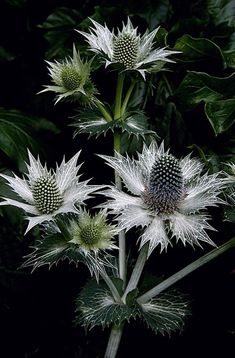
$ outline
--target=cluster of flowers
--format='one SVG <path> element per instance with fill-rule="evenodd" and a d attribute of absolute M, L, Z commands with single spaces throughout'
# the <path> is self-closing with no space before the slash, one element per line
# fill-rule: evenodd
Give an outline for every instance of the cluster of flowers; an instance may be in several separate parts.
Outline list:
<path fill-rule="evenodd" d="M 40 224 L 44 226 L 46 244 L 40 241 L 25 265 L 37 267 L 43 264 L 52 264 L 60 259 L 68 258 L 76 263 L 80 260 L 85 263 L 97 278 L 101 275 L 110 289 L 109 293 L 103 288 L 100 295 L 88 294 L 80 306 L 85 324 L 92 326 L 99 323 L 108 325 L 119 320 L 138 315 L 144 318 L 149 326 L 153 325 L 155 330 L 161 331 L 173 329 L 179 325 L 185 313 L 184 303 L 168 297 L 147 301 L 137 307 L 125 305 L 127 294 L 136 287 L 143 265 L 139 264 L 138 273 L 133 269 L 134 280 L 130 281 L 122 297 L 113 282 L 107 275 L 104 269 L 106 265 L 115 268 L 110 251 L 119 248 L 121 235 L 119 235 L 119 247 L 115 244 L 115 236 L 139 226 L 137 241 L 141 249 L 147 247 L 147 258 L 158 245 L 161 251 L 166 250 L 168 246 L 181 240 L 183 244 L 199 245 L 203 242 L 216 246 L 208 235 L 207 230 L 214 230 L 209 221 L 208 207 L 224 203 L 221 195 L 229 182 L 234 181 L 234 176 L 229 178 L 221 173 L 208 174 L 200 161 L 189 156 L 178 159 L 170 153 L 169 149 L 164 149 L 164 141 L 159 146 L 154 139 L 148 146 L 144 144 L 141 152 L 132 158 L 116 151 L 114 156 L 100 155 L 123 182 L 123 186 L 117 181 L 116 185 L 91 185 L 89 180 L 81 181 L 78 172 L 81 166 L 77 163 L 80 151 L 67 162 L 63 159 L 61 164 L 50 170 L 28 151 L 29 161 L 24 178 L 0 174 L 14 191 L 15 199 L 4 197 L 0 206 L 10 205 L 23 209 L 27 214 L 28 225 L 26 232 Z M 146 74 L 160 70 L 166 62 L 174 62 L 167 57 L 179 53 L 165 48 L 154 49 L 154 40 L 158 29 L 140 36 L 128 17 L 127 23 L 116 34 L 93 20 L 89 33 L 77 31 L 85 37 L 91 50 L 99 57 L 106 67 L 112 65 L 120 75 L 128 71 L 140 77 L 142 81 L 146 81 Z M 112 116 L 105 108 L 97 96 L 98 92 L 91 79 L 92 60 L 83 62 L 78 51 L 73 47 L 73 56 L 60 62 L 48 62 L 49 73 L 53 84 L 46 86 L 42 92 L 51 91 L 56 92 L 56 102 L 63 100 L 79 101 L 81 105 L 88 105 L 94 109 L 98 108 L 105 117 L 97 120 L 97 126 L 102 123 L 104 129 L 110 123 L 123 120 L 128 101 L 133 87 L 127 93 L 122 107 Z M 85 209 L 86 201 L 97 194 L 103 195 L 107 201 L 99 205 L 97 212 L 93 216 Z M 135 122 L 129 121 L 129 130 L 138 131 L 142 135 L 142 127 L 138 128 Z M 108 222 L 108 215 L 114 215 L 116 224 Z M 95 125 L 88 120 L 86 126 Z M 231 169 L 235 172 L 235 165 L 231 164 Z M 233 192 L 230 200 L 235 201 Z M 117 311 L 117 302 L 121 304 Z M 156 322 L 152 319 L 157 315 Z"/>
<path fill-rule="evenodd" d="M 27 179 L 0 174 L 23 201 L 4 198 L 0 205 L 11 205 L 21 208 L 31 215 L 27 217 L 29 222 L 26 232 L 36 225 L 55 220 L 58 214 L 75 213 L 82 217 L 78 228 L 73 226 L 71 232 L 72 237 L 71 242 L 76 243 L 87 251 L 113 248 L 112 236 L 122 229 L 128 230 L 133 227 L 142 226 L 140 247 L 149 241 L 149 254 L 159 244 L 162 250 L 172 243 L 172 238 L 193 245 L 200 245 L 200 240 L 215 245 L 206 233 L 206 229 L 213 229 L 208 222 L 209 217 L 205 212 L 206 207 L 215 205 L 224 202 L 219 196 L 226 183 L 219 173 L 213 174 L 203 173 L 203 166 L 199 161 L 188 156 L 177 160 L 173 155 L 169 154 L 169 150 L 165 151 L 163 143 L 158 147 L 155 141 L 148 147 L 144 145 L 142 153 L 138 153 L 138 159 L 126 157 L 116 153 L 115 157 L 101 156 L 118 174 L 122 179 L 127 190 L 121 190 L 115 186 L 88 185 L 89 180 L 80 182 L 77 173 L 81 165 L 77 165 L 78 153 L 66 163 L 64 159 L 60 165 L 54 170 L 49 170 L 29 152 L 29 161 Z M 101 216 L 91 218 L 88 213 L 84 214 L 82 206 L 96 191 L 111 199 L 102 204 Z M 117 215 L 118 227 L 106 224 L 106 218 L 107 212 Z"/>

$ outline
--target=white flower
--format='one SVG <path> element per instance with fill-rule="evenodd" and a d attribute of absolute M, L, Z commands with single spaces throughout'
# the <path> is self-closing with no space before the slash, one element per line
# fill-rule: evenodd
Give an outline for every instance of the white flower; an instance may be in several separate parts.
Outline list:
<path fill-rule="evenodd" d="M 129 158 L 116 153 L 116 157 L 102 156 L 108 163 L 118 174 L 122 179 L 129 193 L 126 193 L 112 186 L 101 193 L 113 199 L 102 205 L 110 210 L 114 214 L 118 214 L 118 219 L 120 228 L 128 230 L 133 227 L 141 226 L 144 230 L 141 236 L 141 247 L 147 242 L 149 242 L 149 255 L 157 245 L 161 245 L 161 250 L 166 249 L 172 238 L 176 237 L 176 241 L 181 240 L 183 244 L 200 245 L 199 241 L 203 241 L 215 246 L 204 229 L 214 229 L 207 223 L 208 217 L 204 209 L 208 206 L 214 206 L 219 203 L 223 202 L 218 196 L 225 184 L 224 180 L 219 178 L 218 173 L 209 175 L 208 173 L 202 174 L 203 167 L 200 162 L 187 156 L 179 160 L 169 154 L 169 150 L 165 152 L 163 142 L 158 149 L 156 142 L 152 142 L 148 148 L 145 144 L 142 153 L 138 155 L 138 160 Z"/>
<path fill-rule="evenodd" d="M 103 26 L 91 18 L 91 20 L 94 27 L 90 28 L 90 33 L 79 31 L 77 31 L 85 37 L 92 51 L 101 55 L 105 60 L 106 67 L 107 66 L 114 63 L 120 64 L 127 70 L 137 70 L 145 79 L 145 73 L 150 66 L 158 61 L 167 62 L 175 62 L 167 58 L 170 55 L 178 53 L 180 52 L 176 51 L 167 50 L 164 48 L 153 49 L 154 39 L 159 27 L 151 32 L 146 31 L 142 36 L 137 33 L 137 28 L 134 28 L 129 17 L 126 25 L 123 23 L 122 31 L 118 30 L 117 36 L 114 34 L 114 30 L 110 31 L 105 24 L 105 26 Z"/>
<path fill-rule="evenodd" d="M 12 177 L 7 175 L 1 174 L 2 177 L 8 181 L 8 185 L 13 189 L 24 202 L 3 197 L 4 201 L 0 202 L 0 206 L 5 205 L 12 205 L 20 208 L 33 216 L 27 217 L 29 223 L 26 232 L 28 232 L 32 227 L 45 221 L 50 221 L 58 214 L 71 212 L 78 213 L 79 211 L 75 204 L 79 205 L 84 203 L 84 201 L 90 198 L 90 193 L 102 187 L 100 186 L 88 185 L 89 180 L 81 182 L 78 181 L 80 175 L 76 175 L 82 164 L 76 165 L 80 152 L 75 155 L 66 163 L 64 158 L 59 166 L 56 166 L 56 170 L 48 170 L 45 164 L 43 167 L 38 157 L 37 161 L 28 150 L 29 164 L 27 164 L 28 174 L 25 175 L 29 178 L 22 179 L 15 175 Z"/>
<path fill-rule="evenodd" d="M 97 92 L 90 78 L 91 66 L 91 62 L 83 62 L 80 57 L 79 53 L 74 46 L 73 49 L 73 57 L 66 58 L 66 59 L 60 62 L 56 61 L 54 62 L 45 61 L 49 64 L 48 70 L 53 83 L 53 85 L 46 85 L 44 90 L 43 90 L 38 93 L 42 93 L 47 91 L 51 91 L 57 93 L 57 98 L 55 103 L 63 99 L 79 100 L 81 102 L 85 104 L 91 102 L 95 99 L 94 94 Z"/>

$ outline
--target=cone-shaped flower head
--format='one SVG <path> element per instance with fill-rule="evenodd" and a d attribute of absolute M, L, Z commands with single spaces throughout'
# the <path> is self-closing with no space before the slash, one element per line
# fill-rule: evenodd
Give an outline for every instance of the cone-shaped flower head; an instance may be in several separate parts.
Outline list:
<path fill-rule="evenodd" d="M 101 156 L 106 160 L 111 167 L 115 169 L 122 179 L 126 187 L 130 193 L 126 193 L 117 189 L 116 186 L 102 192 L 106 196 L 113 199 L 108 201 L 103 206 L 111 210 L 114 214 L 118 214 L 119 227 L 127 230 L 133 227 L 141 226 L 145 228 L 141 236 L 141 247 L 149 241 L 149 254 L 157 245 L 161 245 L 161 250 L 166 249 L 172 238 L 176 237 L 177 241 L 180 240 L 185 243 L 200 245 L 200 240 L 214 245 L 205 230 L 208 229 L 213 229 L 207 222 L 208 217 L 205 213 L 205 208 L 209 206 L 214 206 L 223 201 L 218 197 L 226 182 L 220 178 L 218 174 L 212 174 L 202 173 L 203 167 L 200 162 L 187 156 L 181 159 L 177 159 L 164 149 L 163 142 L 158 149 L 156 142 L 152 142 L 148 148 L 145 144 L 142 153 L 138 155 L 138 160 L 129 158 L 116 153 L 116 157 Z"/>
<path fill-rule="evenodd" d="M 91 66 L 91 62 L 83 62 L 80 57 L 79 53 L 74 46 L 73 51 L 73 57 L 66 58 L 65 60 L 61 62 L 55 61 L 55 63 L 47 61 L 48 65 L 49 74 L 53 83 L 52 85 L 46 85 L 44 90 L 40 91 L 39 93 L 48 91 L 52 91 L 57 94 L 56 99 L 56 103 L 62 99 L 77 100 L 82 104 L 90 104 L 95 98 L 96 90 L 90 78 Z"/>
<path fill-rule="evenodd" d="M 105 61 L 106 66 L 113 64 L 119 64 L 126 70 L 137 70 L 145 79 L 145 73 L 154 64 L 158 61 L 164 62 L 175 62 L 168 58 L 168 56 L 180 52 L 176 51 L 173 51 L 162 48 L 154 49 L 154 39 L 159 27 L 151 32 L 146 31 L 142 36 L 137 33 L 137 28 L 134 28 L 130 19 L 128 18 L 126 25 L 123 22 L 123 27 L 121 31 L 119 29 L 115 35 L 114 30 L 110 31 L 107 26 L 103 26 L 91 18 L 93 26 L 90 29 L 90 33 L 79 31 L 86 39 L 92 51 L 99 54 Z"/>
<path fill-rule="evenodd" d="M 72 239 L 69 241 L 78 245 L 85 252 L 92 252 L 96 253 L 100 250 L 106 250 L 110 249 L 117 248 L 113 243 L 113 237 L 118 233 L 117 228 L 113 225 L 108 224 L 106 218 L 106 211 L 104 210 L 99 212 L 92 217 L 87 211 L 84 210 L 80 212 L 79 219 L 71 222 L 71 228 L 70 230 Z"/>
<path fill-rule="evenodd" d="M 9 198 L 4 198 L 4 201 L 0 202 L 0 205 L 12 205 L 21 208 L 31 215 L 27 218 L 29 221 L 28 227 L 26 232 L 34 226 L 43 222 L 52 220 L 58 214 L 72 212 L 78 213 L 78 208 L 75 206 L 82 204 L 89 198 L 91 193 L 100 188 L 100 186 L 88 185 L 89 180 L 81 182 L 78 182 L 80 175 L 76 175 L 81 165 L 76 165 L 80 152 L 75 155 L 66 163 L 64 158 L 59 166 L 57 165 L 56 170 L 48 170 L 47 167 L 42 165 L 39 159 L 35 159 L 30 152 L 28 152 L 29 158 L 28 170 L 27 179 L 22 179 L 15 175 L 14 177 L 2 174 L 0 175 L 7 180 L 8 184 L 18 195 L 23 201 L 14 200 Z"/>

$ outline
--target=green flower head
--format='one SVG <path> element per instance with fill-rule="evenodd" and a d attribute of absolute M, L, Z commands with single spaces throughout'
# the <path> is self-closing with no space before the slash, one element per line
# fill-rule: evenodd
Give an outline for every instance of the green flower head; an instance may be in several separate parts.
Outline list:
<path fill-rule="evenodd" d="M 57 94 L 55 103 L 63 99 L 76 100 L 83 104 L 89 104 L 95 100 L 95 95 L 97 92 L 90 78 L 91 66 L 91 61 L 82 62 L 79 54 L 74 45 L 73 50 L 73 57 L 66 58 L 64 61 L 46 62 L 49 64 L 48 68 L 51 79 L 53 83 L 52 85 L 46 85 L 44 90 L 43 90 L 38 93 L 42 93 L 47 91 L 51 91 Z"/>
<path fill-rule="evenodd" d="M 72 239 L 69 241 L 77 245 L 85 252 L 91 252 L 98 253 L 99 250 L 105 250 L 109 249 L 118 248 L 113 244 L 113 239 L 114 235 L 118 232 L 115 226 L 108 224 L 106 220 L 106 211 L 104 210 L 99 212 L 92 217 L 86 210 L 80 212 L 78 221 L 71 221 L 71 235 Z"/>

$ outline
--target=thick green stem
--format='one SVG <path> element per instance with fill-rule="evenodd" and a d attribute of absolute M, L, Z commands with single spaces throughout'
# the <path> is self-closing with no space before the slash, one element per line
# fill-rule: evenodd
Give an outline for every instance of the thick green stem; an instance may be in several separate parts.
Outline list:
<path fill-rule="evenodd" d="M 122 105 L 121 110 L 121 116 L 125 113 L 128 103 L 130 99 L 130 97 L 132 93 L 135 86 L 136 82 L 134 79 L 131 83 L 131 84 L 127 92 Z"/>
<path fill-rule="evenodd" d="M 123 230 L 119 232 L 119 277 L 123 280 L 123 284 L 125 287 L 126 275 L 126 245 L 125 234 Z M 114 147 L 115 153 L 119 153 L 121 149 L 121 136 L 118 132 L 114 133 Z M 115 172 L 115 182 L 116 186 L 120 191 L 122 187 L 122 185 L 120 177 L 116 171 Z"/>
<path fill-rule="evenodd" d="M 141 249 L 131 276 L 125 291 L 122 297 L 123 302 L 125 302 L 127 294 L 136 288 L 137 286 L 143 270 L 148 256 L 148 253 L 149 243 L 146 243 Z"/>
<path fill-rule="evenodd" d="M 97 101 L 96 104 L 97 107 L 107 122 L 111 122 L 112 121 L 112 117 L 106 109 L 104 105 L 101 102 Z"/>
<path fill-rule="evenodd" d="M 112 328 L 109 339 L 107 347 L 104 358 L 115 358 L 117 354 L 118 349 L 122 334 L 123 330 L 123 324 L 119 325 L 114 325 Z"/>
<path fill-rule="evenodd" d="M 101 276 L 106 283 L 110 290 L 113 296 L 114 300 L 118 303 L 123 304 L 122 298 L 121 297 L 116 287 L 113 282 L 104 270 L 103 269 L 100 273 Z"/>
<path fill-rule="evenodd" d="M 125 75 L 124 73 L 119 73 L 118 76 L 116 91 L 115 103 L 114 114 L 114 119 L 118 119 L 122 116 L 121 115 L 122 99 L 123 87 Z"/>
<path fill-rule="evenodd" d="M 208 253 L 195 261 L 165 280 L 153 288 L 142 295 L 137 299 L 138 304 L 143 304 L 147 302 L 157 295 L 161 292 L 169 287 L 198 268 L 202 266 L 211 260 L 215 258 L 229 249 L 234 246 L 235 246 L 235 237 L 230 240 L 224 244 Z"/>

